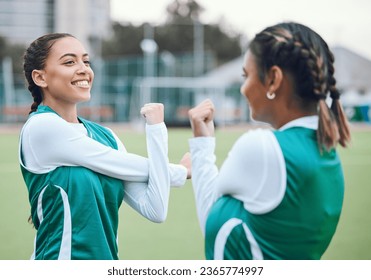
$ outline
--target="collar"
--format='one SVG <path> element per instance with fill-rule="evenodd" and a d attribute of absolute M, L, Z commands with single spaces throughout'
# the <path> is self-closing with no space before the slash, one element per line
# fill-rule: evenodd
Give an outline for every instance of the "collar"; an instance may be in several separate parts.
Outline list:
<path fill-rule="evenodd" d="M 294 127 L 302 127 L 314 130 L 317 130 L 318 128 L 318 116 L 308 116 L 300 118 L 291 121 L 287 123 L 278 129 L 280 131 L 286 130 L 286 129 Z"/>

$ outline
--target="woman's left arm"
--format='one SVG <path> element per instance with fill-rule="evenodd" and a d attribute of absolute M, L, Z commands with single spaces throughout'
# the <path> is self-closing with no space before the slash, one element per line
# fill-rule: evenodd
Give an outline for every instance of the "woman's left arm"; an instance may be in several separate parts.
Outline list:
<path fill-rule="evenodd" d="M 124 201 L 140 214 L 154 222 L 162 222 L 166 219 L 170 192 L 170 177 L 168 165 L 169 165 L 167 153 L 167 141 L 168 139 L 166 127 L 164 130 L 164 124 L 150 125 L 146 124 L 147 149 L 148 155 L 149 181 L 148 183 L 124 181 L 124 189 L 125 193 L 124 197 Z"/>

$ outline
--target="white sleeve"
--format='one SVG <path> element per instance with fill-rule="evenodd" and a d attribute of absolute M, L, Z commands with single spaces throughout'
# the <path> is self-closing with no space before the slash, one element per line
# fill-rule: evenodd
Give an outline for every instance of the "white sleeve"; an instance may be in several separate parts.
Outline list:
<path fill-rule="evenodd" d="M 206 220 L 210 209 L 216 199 L 223 195 L 230 195 L 242 201 L 246 210 L 256 214 L 265 213 L 275 208 L 282 200 L 286 187 L 286 173 L 285 164 L 282 152 L 276 139 L 271 131 L 258 129 L 246 133 L 237 140 L 222 165 L 219 172 L 215 164 L 215 138 L 201 137 L 193 138 L 189 140 L 192 159 L 192 182 L 195 194 L 197 211 L 201 228 L 204 233 Z"/>
<path fill-rule="evenodd" d="M 23 160 L 20 159 L 21 164 L 30 171 L 36 173 L 46 173 L 60 166 L 82 166 L 99 173 L 126 181 L 139 182 L 147 182 L 145 190 L 147 194 L 142 197 L 142 202 L 146 200 L 146 205 L 151 205 L 151 219 L 157 222 L 162 221 L 166 218 L 169 196 L 170 178 L 168 165 L 167 146 L 167 130 L 164 123 L 153 125 L 146 125 L 146 131 L 148 159 L 137 155 L 113 149 L 102 144 L 90 138 L 68 125 L 69 124 L 56 115 L 46 113 L 31 117 L 25 125 L 21 133 L 21 145 L 20 149 L 29 153 L 23 153 Z"/>
<path fill-rule="evenodd" d="M 167 130 L 158 130 L 152 125 L 146 125 L 147 139 L 147 146 L 149 166 L 149 181 L 147 186 L 139 182 L 125 182 L 124 187 L 124 200 L 134 209 L 145 217 L 155 222 L 162 222 L 166 219 L 170 190 L 170 176 L 168 166 L 169 163 L 167 155 L 168 151 L 167 146 L 168 139 L 167 134 Z M 151 132 L 154 128 L 156 130 Z"/>
<path fill-rule="evenodd" d="M 162 192 L 156 195 L 155 190 L 147 186 L 149 185 L 145 182 L 136 182 L 124 181 L 124 201 L 140 214 L 150 220 L 154 222 L 162 222 L 166 218 L 166 214 L 161 217 L 158 213 L 163 213 L 163 214 L 167 212 L 167 207 L 164 206 L 166 202 L 164 198 L 170 196 L 166 187 Z M 170 185 L 175 187 L 179 187 L 184 185 L 186 180 L 187 174 L 187 169 L 183 166 L 175 164 L 168 164 L 170 177 Z M 126 148 L 116 134 L 112 131 L 118 145 L 118 150 L 126 152 Z M 162 168 L 159 165 L 155 168 Z"/>
<path fill-rule="evenodd" d="M 32 117 L 27 121 L 22 130 L 20 143 L 23 156 L 23 161 L 19 159 L 21 164 L 28 170 L 34 173 L 41 174 L 49 172 L 60 166 L 83 166 L 99 173 L 109 176 L 127 181 L 134 181 L 147 182 L 149 171 L 147 158 L 127 152 L 124 146 L 117 136 L 113 133 L 118 145 L 118 150 L 113 149 L 102 144 L 82 134 L 72 127 L 63 119 L 52 113 L 44 113 Z M 170 181 L 172 186 L 180 186 L 184 185 L 186 181 L 187 171 L 185 167 L 175 164 L 169 164 L 169 171 L 171 176 Z M 157 129 L 166 130 L 166 125 L 163 123 L 157 125 L 149 126 L 154 128 L 148 133 Z"/>
<path fill-rule="evenodd" d="M 189 139 L 189 142 L 192 165 L 192 183 L 194 191 L 197 214 L 202 232 L 204 233 L 206 221 L 210 208 L 217 199 L 216 184 L 218 173 L 218 169 L 215 164 L 216 158 L 214 153 L 215 147 L 215 138 L 211 137 L 197 137 Z"/>
<path fill-rule="evenodd" d="M 237 140 L 220 169 L 219 178 L 217 186 L 218 192 L 223 195 L 228 194 L 242 201 L 246 210 L 255 214 L 261 214 L 266 213 L 274 209 L 282 201 L 286 188 L 286 171 L 284 158 L 280 147 L 272 131 L 264 129 L 257 129 L 246 133 Z"/>
<path fill-rule="evenodd" d="M 61 118 L 52 113 L 46 113 L 32 116 L 24 126 L 21 133 L 21 140 L 24 163 L 24 167 L 28 170 L 34 173 L 40 174 L 49 172 L 60 166 L 82 166 L 105 175 L 124 180 L 145 182 L 148 181 L 148 172 L 149 168 L 147 159 L 141 156 L 116 150 L 100 143 L 81 133 L 71 126 Z M 154 125 L 157 128 L 167 130 L 164 124 Z"/>
<path fill-rule="evenodd" d="M 179 164 L 177 164 L 169 163 L 168 168 L 169 168 L 170 178 L 170 186 L 173 187 L 180 187 L 184 186 L 187 180 L 187 168 Z M 127 151 L 124 145 L 115 133 L 115 132 L 108 128 L 110 130 L 116 141 L 118 146 L 118 150 L 121 151 L 127 152 Z M 142 187 L 146 187 L 148 185 L 144 183 Z M 139 187 L 139 184 L 136 184 L 136 187 Z"/>

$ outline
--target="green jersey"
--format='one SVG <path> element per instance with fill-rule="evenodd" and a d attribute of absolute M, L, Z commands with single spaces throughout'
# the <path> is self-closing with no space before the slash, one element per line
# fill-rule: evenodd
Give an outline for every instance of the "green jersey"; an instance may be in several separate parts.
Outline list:
<path fill-rule="evenodd" d="M 40 174 L 32 173 L 21 165 L 22 173 L 29 192 L 29 199 L 31 206 L 32 220 L 37 231 L 34 256 L 35 259 L 118 259 L 117 239 L 118 219 L 118 209 L 122 202 L 124 193 L 122 180 L 117 179 L 100 174 L 86 168 L 77 166 L 61 166 L 47 173 Z M 90 137 L 104 145 L 117 149 L 116 141 L 109 130 L 95 123 L 86 120 L 80 119 L 88 131 Z M 47 107 L 41 106 L 35 114 L 40 114 L 53 111 Z"/>
<path fill-rule="evenodd" d="M 335 150 L 321 154 L 317 145 L 315 130 L 301 127 L 292 127 L 285 130 L 273 132 L 282 151 L 286 169 L 286 188 L 281 201 L 276 207 L 263 213 L 254 213 L 246 210 L 243 202 L 229 195 L 223 195 L 213 204 L 207 218 L 205 234 L 205 250 L 207 259 L 320 259 L 327 248 L 335 232 L 339 219 L 342 207 L 344 191 L 344 179 L 340 160 Z"/>
<path fill-rule="evenodd" d="M 164 122 L 146 126 L 147 158 L 126 151 L 126 148 L 114 132 L 95 123 L 80 118 L 80 123 L 68 123 L 54 112 L 50 107 L 39 106 L 37 112 L 32 114 L 23 127 L 20 137 L 19 158 L 24 179 L 28 188 L 33 222 L 37 230 L 34 255 L 36 259 L 118 259 L 117 241 L 118 211 L 123 199 L 131 207 L 140 214 L 151 221 L 160 223 L 166 219 L 170 190 L 170 186 L 183 186 L 186 180 L 187 170 L 184 166 L 169 163 L 167 153 L 167 130 Z"/>

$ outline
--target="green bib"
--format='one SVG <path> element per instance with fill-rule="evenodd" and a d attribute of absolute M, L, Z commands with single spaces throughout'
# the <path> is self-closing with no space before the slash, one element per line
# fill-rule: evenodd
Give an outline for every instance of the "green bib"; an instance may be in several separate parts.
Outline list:
<path fill-rule="evenodd" d="M 335 150 L 320 155 L 316 139 L 316 131 L 299 127 L 294 127 L 283 131 L 275 131 L 274 134 L 282 150 L 286 166 L 287 180 L 286 191 L 282 201 L 276 208 L 265 214 L 252 214 L 245 210 L 242 202 L 230 196 L 223 196 L 214 204 L 209 214 L 206 226 L 205 243 L 205 253 L 207 259 L 305 259 L 320 259 L 327 248 L 335 232 L 339 219 L 342 207 L 344 192 L 344 179 L 340 160 Z"/>
<path fill-rule="evenodd" d="M 28 189 L 32 220 L 37 230 L 34 259 L 118 259 L 117 235 L 118 225 L 118 210 L 124 197 L 123 181 L 103 175 L 83 167 L 61 166 L 45 174 L 34 174 L 21 166 L 23 177 Z M 95 123 L 79 118 L 87 130 L 89 137 L 107 146 L 117 149 L 117 144 L 113 135 L 109 130 Z M 38 110 L 32 114 L 55 113 L 52 109 L 46 106 L 39 106 Z M 22 162 L 25 155 L 21 155 Z"/>

